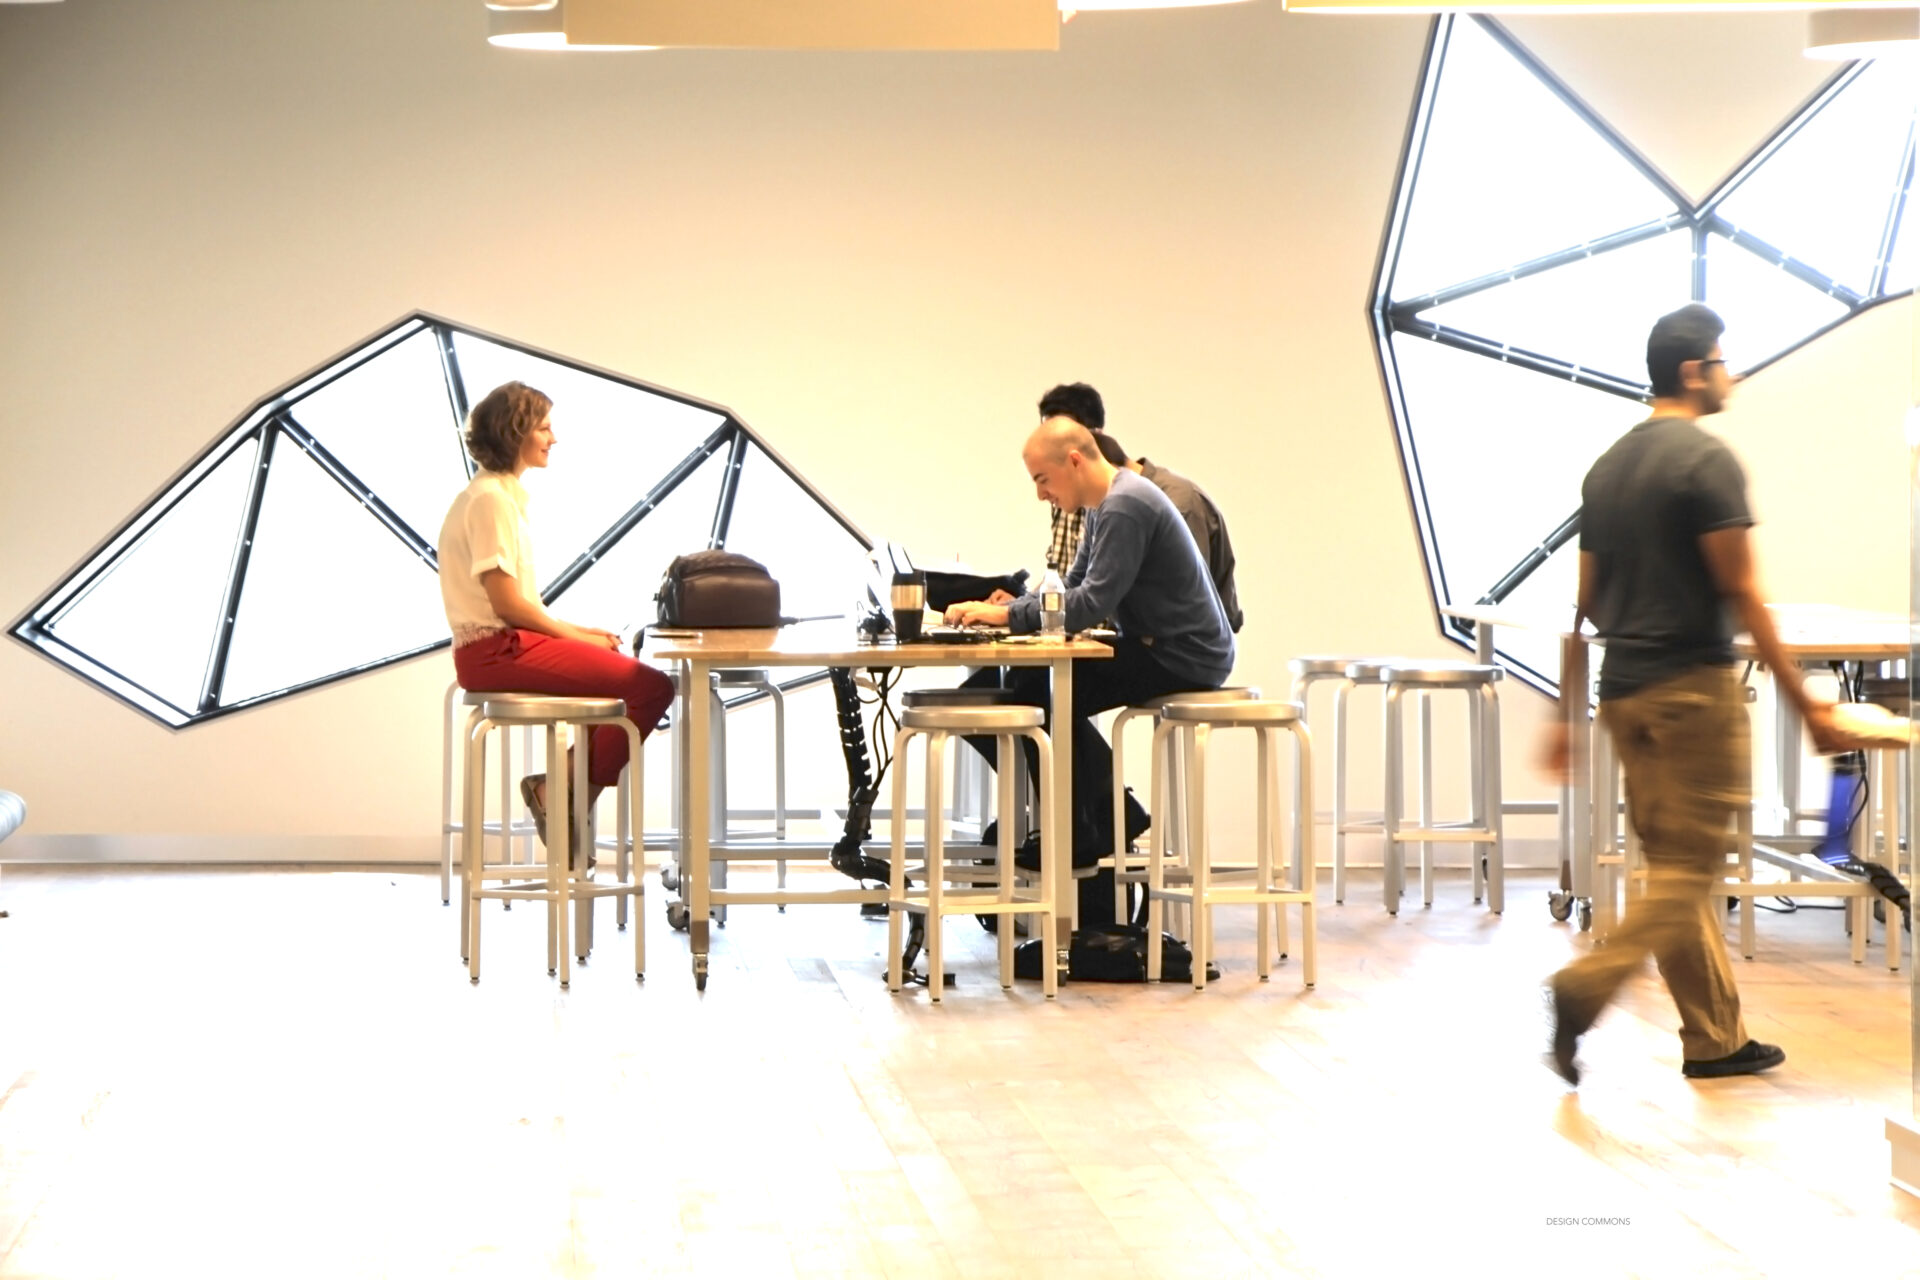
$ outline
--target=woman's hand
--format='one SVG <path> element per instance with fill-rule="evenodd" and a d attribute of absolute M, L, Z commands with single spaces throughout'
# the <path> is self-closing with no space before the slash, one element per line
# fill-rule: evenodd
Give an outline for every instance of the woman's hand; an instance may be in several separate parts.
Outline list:
<path fill-rule="evenodd" d="M 570 633 L 570 638 L 601 647 L 605 647 L 617 652 L 622 649 L 621 637 L 615 633 L 598 628 L 576 626 L 571 624 L 566 624 Z"/>
<path fill-rule="evenodd" d="M 575 640 L 618 652 L 622 648 L 618 634 L 598 628 L 582 627 L 551 617 L 536 596 L 528 594 L 516 579 L 501 569 L 490 569 L 481 578 L 495 613 L 510 626 L 560 638 Z"/>

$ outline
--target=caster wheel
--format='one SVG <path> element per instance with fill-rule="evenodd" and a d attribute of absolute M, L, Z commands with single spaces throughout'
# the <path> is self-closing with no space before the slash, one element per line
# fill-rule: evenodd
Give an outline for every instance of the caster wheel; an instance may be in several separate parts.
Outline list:
<path fill-rule="evenodd" d="M 668 903 L 666 909 L 666 917 L 669 927 L 674 930 L 684 932 L 689 928 L 690 920 L 690 909 L 683 903 Z"/>
<path fill-rule="evenodd" d="M 1578 928 L 1583 932 L 1591 930 L 1593 919 L 1593 907 L 1590 900 L 1581 900 L 1577 907 L 1577 918 Z"/>
<path fill-rule="evenodd" d="M 708 964 L 706 956 L 695 957 L 694 964 L 694 978 L 697 991 L 703 992 L 706 988 L 708 976 Z"/>
<path fill-rule="evenodd" d="M 1549 911 L 1552 918 L 1557 921 L 1566 921 L 1571 917 L 1573 909 L 1573 902 L 1571 894 L 1559 891 L 1549 892 Z"/>
<path fill-rule="evenodd" d="M 672 864 L 662 865 L 659 873 L 661 884 L 668 891 L 677 891 L 679 887 L 679 875 L 678 868 Z"/>

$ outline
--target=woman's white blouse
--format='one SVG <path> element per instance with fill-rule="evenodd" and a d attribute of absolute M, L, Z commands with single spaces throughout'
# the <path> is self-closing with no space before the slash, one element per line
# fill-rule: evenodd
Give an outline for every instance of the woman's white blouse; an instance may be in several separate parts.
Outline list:
<path fill-rule="evenodd" d="M 455 646 L 511 629 L 492 608 L 480 575 L 497 567 L 514 577 L 529 595 L 537 590 L 527 513 L 528 493 L 517 477 L 507 473 L 480 471 L 455 499 L 442 526 L 437 550 L 441 591 Z"/>

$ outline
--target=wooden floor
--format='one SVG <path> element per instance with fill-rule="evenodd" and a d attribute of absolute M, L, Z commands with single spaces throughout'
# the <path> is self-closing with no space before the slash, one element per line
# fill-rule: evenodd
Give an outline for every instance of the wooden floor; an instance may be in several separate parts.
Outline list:
<path fill-rule="evenodd" d="M 389 872 L 7 869 L 0 898 L 0 1270 L 5 1280 L 173 1277 L 1056 1276 L 1886 1277 L 1920 1275 L 1920 1203 L 1888 1187 L 1884 1117 L 1911 1112 L 1906 976 L 1850 964 L 1837 912 L 1765 917 L 1758 960 L 1738 963 L 1751 1033 L 1788 1049 L 1787 1066 L 1763 1077 L 1693 1084 L 1680 1077 L 1672 1008 L 1650 976 L 1588 1038 L 1588 1084 L 1571 1094 L 1544 1067 L 1540 979 L 1586 942 L 1545 912 L 1545 879 L 1514 876 L 1505 919 L 1472 907 L 1457 880 L 1434 909 L 1387 918 L 1365 886 L 1336 909 L 1324 885 L 1319 989 L 1303 992 L 1294 960 L 1263 985 L 1252 977 L 1250 914 L 1219 913 L 1221 981 L 1211 989 L 1071 986 L 1050 1006 L 1031 983 L 999 989 L 986 934 L 960 919 L 948 947 L 960 980 L 942 1007 L 884 990 L 883 928 L 846 907 L 738 910 L 718 937 L 710 989 L 695 995 L 681 936 L 651 906 L 648 982 L 637 986 L 611 928 L 567 994 L 546 977 L 538 912 L 490 913 L 485 982 L 471 988 L 457 960 L 456 919 L 426 877 Z"/>

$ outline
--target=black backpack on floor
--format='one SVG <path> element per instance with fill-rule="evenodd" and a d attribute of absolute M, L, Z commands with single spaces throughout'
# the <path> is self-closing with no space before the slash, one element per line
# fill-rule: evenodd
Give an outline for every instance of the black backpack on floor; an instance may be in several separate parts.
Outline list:
<path fill-rule="evenodd" d="M 1143 927 L 1110 925 L 1085 928 L 1076 935 L 1069 948 L 1068 978 L 1073 981 L 1139 983 L 1147 981 L 1146 965 L 1147 933 Z M 1162 981 L 1188 983 L 1192 981 L 1192 954 L 1187 945 L 1169 934 L 1162 933 Z M 1015 977 L 1036 980 L 1042 977 L 1043 941 L 1035 937 L 1015 947 Z M 1207 975 L 1209 980 L 1219 979 L 1218 971 L 1210 966 Z"/>

